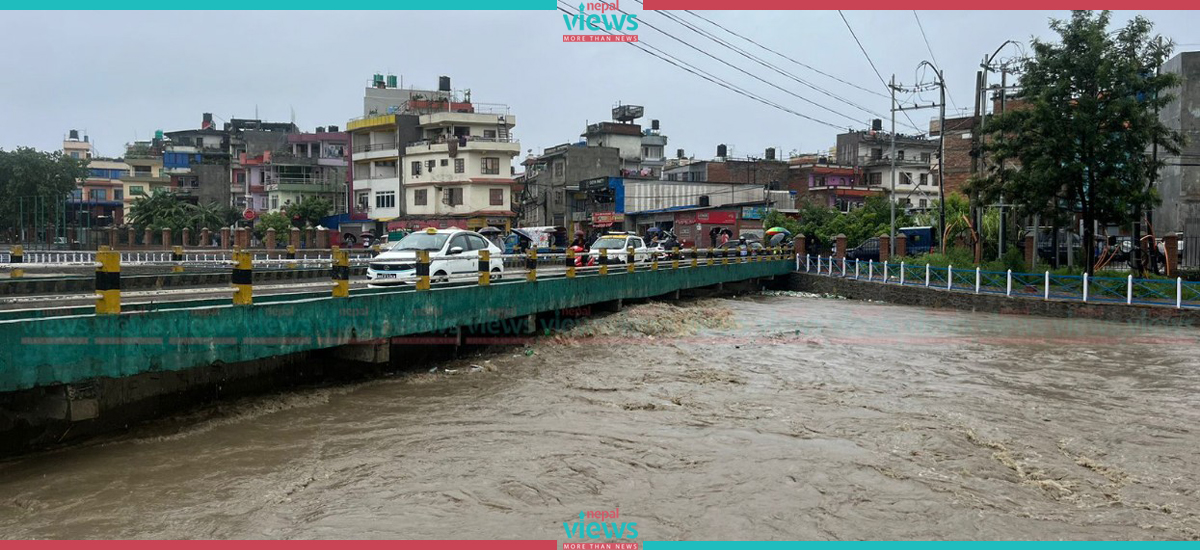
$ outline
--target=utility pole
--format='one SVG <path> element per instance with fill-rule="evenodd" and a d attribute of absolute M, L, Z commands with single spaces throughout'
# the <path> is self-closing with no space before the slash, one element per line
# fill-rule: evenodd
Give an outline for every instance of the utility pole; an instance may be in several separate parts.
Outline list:
<path fill-rule="evenodd" d="M 945 83 L 942 70 L 935 68 L 937 71 L 940 94 L 939 137 L 939 168 L 938 172 L 939 186 L 940 230 L 944 233 L 946 230 L 944 185 L 945 159 L 945 141 L 946 136 L 945 125 L 945 114 L 946 98 Z M 942 248 L 943 254 L 945 249 L 945 243 L 942 241 Z"/>
<path fill-rule="evenodd" d="M 1004 195 L 1002 190 L 999 196 L 999 218 L 998 241 L 998 258 L 1002 258 L 1005 251 L 1006 240 L 1005 227 Z M 1002 116 L 1006 111 L 1007 85 L 1007 64 L 1001 64 L 1001 87 L 1000 110 Z M 1003 189 L 1004 175 L 1004 162 L 1001 158 L 1000 168 L 1001 178 L 1001 189 Z"/>
<path fill-rule="evenodd" d="M 895 96 L 896 91 L 895 76 L 893 73 L 889 87 L 891 96 L 891 113 L 890 160 L 891 169 L 890 170 L 891 183 L 890 200 L 890 227 L 889 250 L 889 258 L 893 258 L 895 254 L 896 230 L 896 165 L 895 142 L 896 132 L 895 128 L 896 114 L 897 110 Z"/>

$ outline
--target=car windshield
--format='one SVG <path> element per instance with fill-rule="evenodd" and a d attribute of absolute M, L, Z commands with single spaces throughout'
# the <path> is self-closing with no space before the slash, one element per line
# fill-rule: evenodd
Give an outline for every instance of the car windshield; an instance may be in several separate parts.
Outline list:
<path fill-rule="evenodd" d="M 424 250 L 435 251 L 441 249 L 449 237 L 449 234 L 443 233 L 436 234 L 422 233 L 412 233 L 395 244 L 390 250 Z"/>
<path fill-rule="evenodd" d="M 592 245 L 592 249 L 624 249 L 626 240 L 625 238 L 615 237 L 607 237 L 599 239 Z"/>

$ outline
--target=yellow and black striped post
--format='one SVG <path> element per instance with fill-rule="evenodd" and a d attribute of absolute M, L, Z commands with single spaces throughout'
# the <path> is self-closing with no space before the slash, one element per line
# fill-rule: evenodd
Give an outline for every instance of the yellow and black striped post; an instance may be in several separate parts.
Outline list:
<path fill-rule="evenodd" d="M 179 273 L 184 271 L 183 266 L 184 255 L 182 246 L 174 246 L 172 249 L 172 260 L 175 264 L 172 268 L 172 272 Z"/>
<path fill-rule="evenodd" d="M 658 258 L 657 254 L 651 253 L 651 270 L 654 271 L 658 269 Z"/>
<path fill-rule="evenodd" d="M 714 249 L 710 248 L 706 250 L 707 259 L 706 264 L 708 266 L 713 266 L 715 261 L 715 255 L 716 253 Z"/>
<path fill-rule="evenodd" d="M 527 273 L 527 282 L 536 282 L 537 278 L 537 253 L 536 249 L 530 249 L 527 253 L 526 263 Z"/>
<path fill-rule="evenodd" d="M 296 256 L 296 247 L 293 245 L 288 245 L 286 254 L 286 258 L 289 259 L 288 268 L 293 269 L 297 267 L 295 260 Z"/>
<path fill-rule="evenodd" d="M 607 248 L 600 248 L 599 265 L 600 263 L 599 273 L 602 275 L 608 275 L 608 261 Z"/>
<path fill-rule="evenodd" d="M 416 286 L 416 290 L 422 291 L 426 291 L 430 289 L 430 260 L 429 251 L 425 250 L 421 250 L 417 252 L 417 262 L 415 268 L 415 272 L 417 277 Z"/>
<path fill-rule="evenodd" d="M 627 272 L 632 274 L 635 270 L 635 255 L 633 247 L 627 247 L 626 251 L 627 255 L 626 257 L 627 263 Z"/>
<path fill-rule="evenodd" d="M 574 248 L 568 248 L 566 251 L 565 263 L 566 271 L 566 277 L 571 278 L 576 277 L 575 264 L 576 257 Z"/>
<path fill-rule="evenodd" d="M 95 281 L 95 288 L 97 296 L 96 305 L 96 314 L 120 314 L 120 253 L 112 250 L 109 246 L 101 246 L 96 255 L 99 265 L 96 272 Z"/>
<path fill-rule="evenodd" d="M 678 269 L 679 267 L 680 250 L 679 247 L 674 247 L 672 250 L 672 269 Z"/>
<path fill-rule="evenodd" d="M 698 267 L 698 262 L 699 258 L 697 246 L 694 244 L 691 251 L 692 258 L 691 267 L 694 268 Z"/>
<path fill-rule="evenodd" d="M 349 252 L 340 248 L 335 246 L 331 250 L 332 261 L 331 274 L 334 284 L 332 292 L 332 296 L 338 298 L 347 298 L 349 295 L 349 281 L 350 275 Z"/>
<path fill-rule="evenodd" d="M 721 265 L 729 265 L 729 248 L 724 248 L 720 249 L 721 255 Z"/>
<path fill-rule="evenodd" d="M 490 251 L 486 249 L 479 250 L 478 265 L 478 284 L 481 286 L 486 286 L 490 284 Z"/>
<path fill-rule="evenodd" d="M 11 248 L 10 255 L 10 263 L 15 264 L 19 264 L 23 263 L 23 245 L 15 245 Z M 13 268 L 10 272 L 10 278 L 20 278 L 24 276 L 24 270 L 19 268 Z"/>
<path fill-rule="evenodd" d="M 234 305 L 252 305 L 252 257 L 250 253 L 242 250 L 236 247 L 233 253 L 234 266 L 231 280 L 232 284 L 236 289 L 233 298 Z"/>

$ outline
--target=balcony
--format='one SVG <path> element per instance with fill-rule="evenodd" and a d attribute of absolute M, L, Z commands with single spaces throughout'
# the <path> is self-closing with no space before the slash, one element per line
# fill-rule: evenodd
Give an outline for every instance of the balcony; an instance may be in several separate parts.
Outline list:
<path fill-rule="evenodd" d="M 397 143 L 393 142 L 360 144 L 353 147 L 352 152 L 352 161 L 362 161 L 399 156 L 399 149 Z"/>
<path fill-rule="evenodd" d="M 343 192 L 345 189 L 345 182 L 304 178 L 294 178 L 284 177 L 265 182 L 264 187 L 267 192 L 275 192 L 330 193 Z"/>
<path fill-rule="evenodd" d="M 459 151 L 495 152 L 516 154 L 520 154 L 520 143 L 510 138 L 496 138 L 473 136 L 468 136 L 466 144 L 457 146 Z M 408 145 L 405 149 L 405 155 L 437 153 L 449 153 L 449 143 L 445 141 L 435 142 L 428 140 L 422 140 Z"/>

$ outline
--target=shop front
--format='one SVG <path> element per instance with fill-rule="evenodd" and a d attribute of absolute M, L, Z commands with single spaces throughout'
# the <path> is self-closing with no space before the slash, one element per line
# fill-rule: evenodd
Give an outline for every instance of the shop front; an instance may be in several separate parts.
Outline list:
<path fill-rule="evenodd" d="M 738 217 L 738 211 L 734 209 L 713 209 L 711 210 L 699 210 L 676 213 L 674 223 L 675 233 L 684 247 L 695 246 L 701 248 L 708 248 L 716 245 L 711 237 L 715 230 L 727 229 L 733 233 L 733 240 L 739 236 Z"/>

